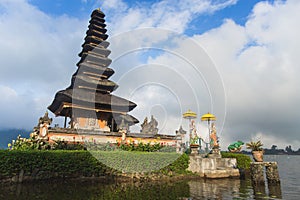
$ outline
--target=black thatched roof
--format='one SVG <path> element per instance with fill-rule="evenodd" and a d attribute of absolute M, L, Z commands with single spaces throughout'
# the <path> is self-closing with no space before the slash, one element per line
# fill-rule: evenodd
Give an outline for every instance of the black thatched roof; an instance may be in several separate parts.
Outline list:
<path fill-rule="evenodd" d="M 99 79 L 92 79 L 88 77 L 90 76 L 84 75 L 80 75 L 76 74 L 72 76 L 72 79 L 70 88 L 86 88 L 93 91 L 98 91 L 106 93 L 109 93 L 113 91 L 118 88 L 118 85 L 112 81 L 105 79 L 97 78 Z"/>
<path fill-rule="evenodd" d="M 93 18 L 88 22 L 91 24 L 95 24 L 104 28 L 106 27 L 105 20 L 101 20 Z"/>
<path fill-rule="evenodd" d="M 104 27 L 96 25 L 97 24 L 91 24 L 88 26 L 89 30 L 85 33 L 89 34 L 90 30 L 94 30 L 102 33 L 106 33 L 107 31 L 108 30 L 104 28 Z"/>
<path fill-rule="evenodd" d="M 99 75 L 100 76 L 102 75 L 107 77 L 108 78 L 112 75 L 114 74 L 114 70 L 110 68 L 105 67 L 93 64 L 85 62 L 79 64 L 76 74 L 77 74 L 94 73 Z"/>
<path fill-rule="evenodd" d="M 105 16 L 105 14 L 98 8 L 99 9 L 95 9 L 92 13 L 91 16 L 92 18 L 96 16 L 102 18 L 106 17 Z"/>
<path fill-rule="evenodd" d="M 102 34 L 100 37 L 92 35 L 87 35 L 84 39 L 86 43 L 94 43 L 99 44 L 108 38 L 108 35 L 106 34 Z"/>
<path fill-rule="evenodd" d="M 81 60 L 77 63 L 77 67 L 80 63 L 85 62 L 97 65 L 97 64 L 101 64 L 103 66 L 109 66 L 111 64 L 112 60 L 106 57 L 103 57 L 101 56 L 88 53 L 83 53 L 81 57 Z"/>
<path fill-rule="evenodd" d="M 104 57 L 107 57 L 111 52 L 111 51 L 100 45 L 95 46 L 91 44 L 84 44 L 83 48 L 81 52 L 82 53 L 79 53 L 80 58 L 84 52 L 89 53 L 91 53 L 101 55 Z"/>
<path fill-rule="evenodd" d="M 126 115 L 120 114 L 113 114 L 113 117 L 115 121 L 117 124 L 121 124 L 123 119 L 124 121 L 124 122 L 130 126 L 135 124 L 140 122 L 139 121 L 139 120 L 132 116 L 133 115 L 125 114 Z"/>
<path fill-rule="evenodd" d="M 71 89 L 70 87 L 70 89 L 59 91 L 56 95 L 54 100 L 50 106 L 47 108 L 50 110 L 54 113 L 56 113 L 56 112 L 63 103 L 70 103 L 78 105 L 86 106 L 90 108 L 97 109 L 103 109 L 107 110 L 124 112 L 128 112 L 135 108 L 136 104 L 123 98 L 108 94 L 97 93 L 82 89 Z"/>

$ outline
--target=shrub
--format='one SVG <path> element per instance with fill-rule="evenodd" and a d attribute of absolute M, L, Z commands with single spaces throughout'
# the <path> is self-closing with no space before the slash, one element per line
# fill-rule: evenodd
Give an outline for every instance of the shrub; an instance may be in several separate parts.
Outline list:
<path fill-rule="evenodd" d="M 252 162 L 250 157 L 247 155 L 239 153 L 233 153 L 225 152 L 221 152 L 223 158 L 236 158 L 237 160 L 237 167 L 240 169 L 249 169 L 250 167 L 250 163 Z"/>
<path fill-rule="evenodd" d="M 251 149 L 253 151 L 262 151 L 263 149 L 262 147 L 263 145 L 261 141 L 252 141 L 248 143 L 246 143 L 246 147 L 247 149 Z"/>
<path fill-rule="evenodd" d="M 94 156 L 101 162 L 108 166 L 110 166 L 117 170 L 121 172 L 128 173 L 137 173 L 141 172 L 145 173 L 152 172 L 157 172 L 169 165 L 169 167 L 162 171 L 170 171 L 177 172 L 183 170 L 177 170 L 179 165 L 185 167 L 184 171 L 188 166 L 188 161 L 182 160 L 177 161 L 181 155 L 173 152 L 169 153 L 165 152 L 150 152 L 128 151 L 120 151 L 91 151 L 92 155 Z M 186 165 L 182 164 L 183 162 L 187 163 Z"/>
<path fill-rule="evenodd" d="M 90 150 L 97 151 L 97 150 L 104 151 L 111 151 L 118 150 L 129 151 L 148 152 L 176 152 L 176 148 L 172 146 L 170 146 L 164 145 L 160 143 L 156 143 L 152 144 L 149 142 L 150 143 L 145 143 L 141 142 L 135 143 L 134 141 L 126 142 L 122 142 L 122 143 L 117 141 L 117 143 L 109 143 L 111 142 L 103 143 L 85 143 L 85 145 L 89 151 Z"/>
<path fill-rule="evenodd" d="M 134 141 L 130 141 L 129 143 L 122 143 L 118 144 L 120 149 L 122 150 L 129 151 L 134 151 L 151 152 L 156 152 L 160 150 L 164 147 L 164 145 L 159 143 L 151 144 L 150 142 L 148 143 L 139 142 L 138 144 L 135 144 Z"/>
<path fill-rule="evenodd" d="M 87 151 L 70 151 L 72 150 L 64 151 L 19 151 L 17 150 L 13 151 L 4 150 L 0 151 L 0 177 L 11 177 L 17 174 L 23 169 L 26 175 L 31 175 L 35 172 L 40 174 L 40 178 L 53 178 L 54 175 L 61 178 L 66 177 L 91 176 L 96 175 L 94 176 L 104 175 L 113 171 L 101 163 L 95 158 Z"/>
<path fill-rule="evenodd" d="M 177 159 L 174 162 L 160 170 L 161 172 L 166 173 L 173 172 L 177 174 L 186 174 L 188 172 L 187 169 L 189 165 L 189 157 L 188 155 L 184 153 Z"/>
<path fill-rule="evenodd" d="M 58 140 L 57 141 L 53 141 L 55 142 L 51 145 L 51 149 L 56 150 L 86 150 L 85 146 L 79 142 L 70 142 Z"/>
<path fill-rule="evenodd" d="M 188 168 L 189 158 L 186 154 L 180 155 L 176 155 L 176 153 L 165 153 L 153 152 L 149 153 L 145 152 L 111 151 L 110 152 L 106 151 L 101 155 L 107 154 L 110 162 L 113 162 L 114 165 L 108 165 L 114 167 L 113 169 L 102 163 L 87 151 L 79 150 L 74 151 L 70 150 L 42 151 L 22 151 L 16 150 L 12 151 L 6 150 L 0 150 L 0 179 L 12 177 L 19 174 L 21 170 L 24 170 L 24 175 L 33 176 L 37 179 L 59 178 L 72 177 L 76 178 L 83 176 L 87 177 L 92 176 L 102 176 L 120 173 L 114 169 L 119 169 L 117 165 L 129 161 L 128 171 L 131 171 L 130 168 L 143 167 L 145 168 L 150 167 L 154 170 L 156 166 L 162 166 L 167 165 L 167 166 L 161 169 L 157 168 L 158 173 L 168 174 L 172 172 L 171 174 L 181 174 L 186 173 L 186 169 Z M 140 165 L 136 162 L 132 162 L 132 159 L 138 159 L 142 161 Z M 118 160 L 120 156 L 125 159 L 121 162 Z M 172 163 L 171 157 L 178 158 Z M 168 165 L 168 159 L 170 164 Z"/>
<path fill-rule="evenodd" d="M 17 139 L 12 141 L 12 143 L 10 144 L 8 144 L 8 148 L 12 150 L 24 150 L 22 151 L 31 150 L 44 150 L 52 148 L 48 142 L 48 141 L 43 140 L 39 139 L 37 134 L 35 133 L 31 133 L 29 138 L 22 138 L 21 135 L 18 135 Z"/>

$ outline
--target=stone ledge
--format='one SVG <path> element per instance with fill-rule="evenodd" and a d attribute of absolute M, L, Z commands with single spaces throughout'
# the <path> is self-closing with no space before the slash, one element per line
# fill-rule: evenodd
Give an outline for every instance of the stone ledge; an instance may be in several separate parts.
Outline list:
<path fill-rule="evenodd" d="M 240 175 L 239 171 L 238 169 L 234 169 L 230 168 L 228 169 L 224 169 L 208 170 L 204 170 L 204 177 L 209 178 L 224 178 L 235 177 L 239 177 Z"/>
<path fill-rule="evenodd" d="M 277 162 L 273 161 L 269 161 L 271 162 L 251 162 L 251 165 L 259 165 L 268 166 L 273 165 L 277 165 Z"/>

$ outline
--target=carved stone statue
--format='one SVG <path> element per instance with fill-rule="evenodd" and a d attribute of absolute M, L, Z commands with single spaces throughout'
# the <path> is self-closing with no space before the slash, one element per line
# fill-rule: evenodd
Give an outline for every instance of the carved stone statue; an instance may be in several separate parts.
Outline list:
<path fill-rule="evenodd" d="M 184 136 L 186 133 L 186 132 L 182 127 L 181 125 L 179 129 L 180 130 L 176 130 L 176 135 L 180 135 Z"/>
<path fill-rule="evenodd" d="M 228 146 L 228 150 L 233 153 L 240 152 L 242 147 L 243 144 L 244 146 L 244 142 L 240 141 L 236 141 L 238 142 L 235 142 L 231 144 Z"/>
<path fill-rule="evenodd" d="M 52 118 L 49 118 L 47 110 L 44 115 L 44 116 L 39 118 L 39 121 L 38 125 L 45 123 L 49 124 L 50 126 L 52 122 Z"/>
<path fill-rule="evenodd" d="M 39 137 L 41 139 L 46 139 L 48 134 L 48 129 L 52 122 L 52 118 L 49 118 L 48 113 L 47 111 L 46 111 L 44 116 L 39 118 L 38 126 L 39 130 L 38 138 Z"/>
<path fill-rule="evenodd" d="M 150 122 L 148 122 L 148 118 L 146 117 L 144 121 L 141 125 L 142 128 L 141 131 L 142 134 L 150 134 L 154 135 L 158 134 L 158 127 L 157 129 L 158 123 L 157 121 L 153 116 L 152 114 Z"/>
<path fill-rule="evenodd" d="M 187 132 L 188 131 L 185 131 L 182 127 L 181 125 L 179 129 L 180 130 L 176 130 L 177 141 L 176 146 L 176 151 L 178 152 L 182 152 L 184 151 L 186 147 L 185 142 L 185 136 Z"/>
<path fill-rule="evenodd" d="M 218 138 L 216 132 L 216 128 L 214 123 L 212 123 L 211 128 L 211 132 L 210 136 L 211 142 L 211 147 L 214 148 L 219 148 Z"/>
<path fill-rule="evenodd" d="M 141 125 L 142 129 L 148 125 L 148 118 L 146 116 L 142 124 Z"/>
<path fill-rule="evenodd" d="M 124 119 L 122 119 L 121 124 L 119 126 L 119 133 L 123 134 L 122 135 L 122 141 L 125 141 L 126 139 L 126 135 L 129 131 L 129 128 L 128 123 L 127 125 L 124 121 Z"/>

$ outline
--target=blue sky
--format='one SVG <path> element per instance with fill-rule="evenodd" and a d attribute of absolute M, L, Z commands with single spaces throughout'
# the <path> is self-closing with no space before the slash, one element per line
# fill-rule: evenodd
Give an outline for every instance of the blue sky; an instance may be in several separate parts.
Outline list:
<path fill-rule="evenodd" d="M 165 133 L 174 133 L 181 123 L 187 129 L 187 123 L 181 119 L 181 112 L 191 108 L 200 115 L 210 111 L 214 112 L 218 118 L 217 125 L 223 147 L 236 140 L 246 141 L 257 138 L 263 140 L 267 147 L 274 143 L 281 147 L 291 144 L 300 148 L 299 129 L 297 125 L 300 114 L 299 108 L 300 96 L 300 81 L 296 75 L 300 73 L 299 68 L 300 59 L 297 53 L 300 46 L 300 30 L 299 26 L 300 16 L 300 1 L 296 0 L 279 1 L 241 0 L 165 0 L 161 1 L 89 0 L 4 0 L 0 2 L 0 50 L 1 54 L 0 81 L 0 129 L 11 128 L 19 128 L 32 129 L 36 124 L 39 117 L 43 115 L 57 91 L 68 87 L 72 74 L 76 71 L 75 67 L 92 10 L 99 7 L 106 15 L 107 26 L 112 52 L 111 57 L 114 61 L 111 66 L 116 72 L 111 78 L 121 86 L 114 94 L 130 99 L 139 105 L 132 113 L 142 122 L 145 116 L 155 114 L 163 122 L 160 128 Z M 197 57 L 203 59 L 196 65 L 197 71 L 193 71 L 195 66 L 187 65 L 188 61 L 194 61 Z M 204 134 L 206 125 L 197 120 L 199 134 Z M 289 112 L 289 118 L 282 118 L 280 114 Z M 60 123 L 60 118 L 55 118 L 56 123 Z M 151 47 L 151 50 L 139 48 Z M 139 82 L 139 87 L 133 88 Z M 162 75 L 154 75 L 149 72 Z"/>
<path fill-rule="evenodd" d="M 235 21 L 237 24 L 244 25 L 255 4 L 262 0 L 240 0 L 232 5 L 225 8 L 212 13 L 201 14 L 197 16 L 194 16 L 193 20 L 190 21 L 189 27 L 184 34 L 190 35 L 202 33 L 210 29 L 218 27 L 222 24 L 224 19 L 229 18 Z M 81 19 L 86 18 L 90 15 L 90 11 L 98 7 L 101 5 L 100 1 L 94 0 L 72 0 L 72 2 L 64 0 L 29 0 L 30 3 L 35 6 L 42 11 L 50 15 L 55 16 L 67 15 L 73 17 Z M 141 6 L 146 7 L 154 3 L 160 1 L 137 1 L 131 0 L 129 1 L 125 1 L 129 7 L 137 7 Z M 270 0 L 267 2 L 274 2 L 274 0 Z M 110 19 L 108 14 L 107 19 L 110 20 Z"/>

